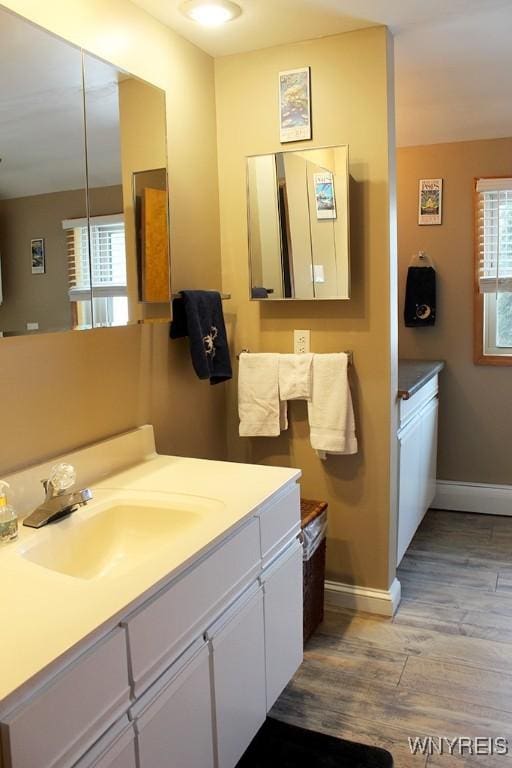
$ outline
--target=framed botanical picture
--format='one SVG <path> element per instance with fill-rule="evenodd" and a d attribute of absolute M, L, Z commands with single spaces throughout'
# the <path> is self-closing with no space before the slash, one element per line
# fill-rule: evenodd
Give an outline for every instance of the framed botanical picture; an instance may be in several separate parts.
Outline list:
<path fill-rule="evenodd" d="M 443 179 L 423 179 L 419 181 L 419 198 L 418 205 L 419 207 L 418 220 L 419 225 L 437 225 L 442 223 L 442 189 Z"/>
<path fill-rule="evenodd" d="M 31 239 L 31 262 L 32 274 L 45 274 L 45 242 L 44 238 Z"/>
<path fill-rule="evenodd" d="M 313 178 L 315 195 L 317 219 L 321 220 L 326 219 L 336 219 L 336 206 L 334 185 L 334 181 L 332 173 L 328 172 L 318 173 L 313 174 Z"/>
<path fill-rule="evenodd" d="M 312 139 L 311 118 L 310 67 L 305 67 L 298 69 L 288 70 L 279 73 L 279 103 L 280 125 L 280 139 L 282 143 Z"/>

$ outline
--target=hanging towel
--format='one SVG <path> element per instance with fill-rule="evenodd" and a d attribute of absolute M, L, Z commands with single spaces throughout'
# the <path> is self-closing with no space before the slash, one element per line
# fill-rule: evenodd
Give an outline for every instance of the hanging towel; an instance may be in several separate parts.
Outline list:
<path fill-rule="evenodd" d="M 239 429 L 240 436 L 248 437 L 259 436 L 279 436 L 281 429 L 287 429 L 286 404 L 279 401 L 279 355 L 271 353 L 251 354 L 243 352 L 240 356 L 238 387 L 238 405 L 240 422 Z"/>
<path fill-rule="evenodd" d="M 435 324 L 436 312 L 436 273 L 434 267 L 420 267 L 412 266 L 408 268 L 407 277 L 404 316 L 405 326 L 412 327 L 431 326 Z"/>
<path fill-rule="evenodd" d="M 174 298 L 173 303 L 173 318 L 170 330 L 170 337 L 174 339 L 188 336 L 193 367 L 199 379 L 209 379 L 212 385 L 225 381 L 232 378 L 232 371 L 221 297 L 218 292 L 206 291 L 185 290 L 180 292 L 182 298 Z"/>
<path fill-rule="evenodd" d="M 311 400 L 312 384 L 312 362 L 313 356 L 310 352 L 304 354 L 281 354 L 279 357 L 279 396 L 281 401 L 294 400 L 298 399 Z"/>
<path fill-rule="evenodd" d="M 313 354 L 312 399 L 308 404 L 308 412 L 311 444 L 321 458 L 325 459 L 327 454 L 353 454 L 358 452 L 352 401 L 348 379 L 348 356 L 344 353 L 334 353 L 330 354 Z"/>

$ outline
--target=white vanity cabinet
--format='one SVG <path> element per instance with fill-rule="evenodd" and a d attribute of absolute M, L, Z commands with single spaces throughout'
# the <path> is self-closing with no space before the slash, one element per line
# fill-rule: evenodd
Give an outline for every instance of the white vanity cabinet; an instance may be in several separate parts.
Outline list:
<path fill-rule="evenodd" d="M 1 768 L 233 768 L 266 718 L 266 714 L 302 661 L 302 548 L 296 537 L 300 532 L 300 501 L 298 484 L 290 481 L 220 537 L 148 597 L 143 594 L 124 615 L 117 615 L 100 640 L 86 638 L 75 649 L 72 661 L 58 661 L 46 670 L 46 677 L 25 690 L 13 705 L 0 701 Z"/>
<path fill-rule="evenodd" d="M 432 378 L 411 397 L 400 402 L 400 427 L 398 433 L 399 455 L 399 503 L 397 557 L 398 566 L 435 495 L 437 462 L 438 386 L 438 375 Z"/>

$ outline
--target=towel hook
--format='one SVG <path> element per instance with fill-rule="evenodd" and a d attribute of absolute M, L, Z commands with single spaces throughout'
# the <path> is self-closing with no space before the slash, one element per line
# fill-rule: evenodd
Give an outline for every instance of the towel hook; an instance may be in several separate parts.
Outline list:
<path fill-rule="evenodd" d="M 425 251 L 421 250 L 417 253 L 413 254 L 409 263 L 409 266 L 426 267 L 434 267 L 433 262 L 430 256 Z"/>

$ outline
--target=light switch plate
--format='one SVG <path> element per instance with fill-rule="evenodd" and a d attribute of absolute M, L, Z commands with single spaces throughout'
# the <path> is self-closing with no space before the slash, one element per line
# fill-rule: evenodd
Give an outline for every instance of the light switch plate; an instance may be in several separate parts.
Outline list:
<path fill-rule="evenodd" d="M 310 330 L 294 330 L 294 353 L 299 354 L 310 353 Z"/>

